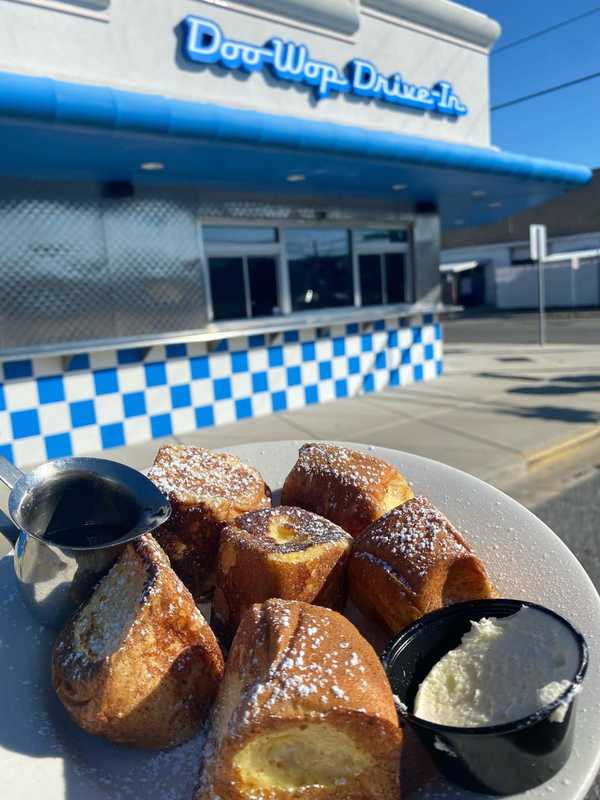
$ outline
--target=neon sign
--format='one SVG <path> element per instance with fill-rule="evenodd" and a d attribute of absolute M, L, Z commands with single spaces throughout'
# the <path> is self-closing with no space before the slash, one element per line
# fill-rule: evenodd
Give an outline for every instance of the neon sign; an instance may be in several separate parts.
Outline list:
<path fill-rule="evenodd" d="M 351 94 L 388 103 L 456 117 L 466 115 L 469 110 L 454 92 L 451 83 L 442 80 L 429 87 L 407 83 L 399 72 L 386 77 L 369 61 L 358 58 L 352 59 L 343 70 L 330 63 L 311 58 L 307 46 L 275 37 L 262 46 L 226 38 L 220 26 L 211 20 L 189 15 L 184 20 L 183 55 L 191 62 L 202 64 L 217 64 L 229 70 L 240 70 L 248 73 L 259 72 L 266 68 L 278 80 L 297 83 L 311 88 L 317 100 L 328 98 L 335 94 Z"/>

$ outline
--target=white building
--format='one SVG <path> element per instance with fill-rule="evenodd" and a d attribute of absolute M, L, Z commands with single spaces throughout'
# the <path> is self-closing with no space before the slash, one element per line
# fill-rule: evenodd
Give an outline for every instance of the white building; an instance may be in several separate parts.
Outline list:
<path fill-rule="evenodd" d="M 504 153 L 491 145 L 487 58 L 500 29 L 492 19 L 445 0 L 94 0 L 4 0 L 0 30 L 0 282 L 0 452 L 20 464 L 121 445 L 436 377 L 443 369 L 439 287 L 440 225 L 488 223 L 589 181 L 587 168 Z"/>
<path fill-rule="evenodd" d="M 449 228 L 444 232 L 441 270 L 447 298 L 467 306 L 484 304 L 505 309 L 533 308 L 538 306 L 537 268 L 530 259 L 529 228 L 530 224 L 543 224 L 547 227 L 549 259 L 545 265 L 545 298 L 548 306 L 557 308 L 600 307 L 600 170 L 595 170 L 592 182 L 552 201 L 519 213 L 499 222 L 474 228 Z"/>

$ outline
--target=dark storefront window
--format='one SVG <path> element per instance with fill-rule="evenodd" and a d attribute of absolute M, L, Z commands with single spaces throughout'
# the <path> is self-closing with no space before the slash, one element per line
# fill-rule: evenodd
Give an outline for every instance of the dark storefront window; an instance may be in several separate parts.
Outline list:
<path fill-rule="evenodd" d="M 203 234 L 205 245 L 209 248 L 220 245 L 230 246 L 237 245 L 272 244 L 276 243 L 277 239 L 277 232 L 276 228 L 252 226 L 247 227 L 239 226 L 209 226 L 203 226 Z"/>
<path fill-rule="evenodd" d="M 387 230 L 379 229 L 366 229 L 355 231 L 355 239 L 358 245 L 407 243 L 408 239 L 408 232 L 404 229 Z"/>
<path fill-rule="evenodd" d="M 293 311 L 353 305 L 353 281 L 349 231 L 341 229 L 309 229 L 300 228 L 286 230 L 286 249 L 289 268 Z"/>
<path fill-rule="evenodd" d="M 203 226 L 204 245 L 207 253 L 214 321 L 269 316 L 279 313 L 278 302 L 278 280 L 277 276 L 279 255 L 278 232 L 276 228 L 255 226 Z"/>
<path fill-rule="evenodd" d="M 213 319 L 220 320 L 242 318 L 247 317 L 244 276 L 244 264 L 242 258 L 234 257 L 211 257 L 209 261 L 209 265 L 213 308 Z"/>
<path fill-rule="evenodd" d="M 355 306 L 355 291 L 364 307 L 407 302 L 406 282 L 409 253 L 407 230 L 359 229 L 295 227 L 281 228 L 258 226 L 229 226 L 204 225 L 203 230 L 213 305 L 212 317 L 215 321 L 273 316 L 282 313 L 280 303 L 293 312 L 305 310 Z M 280 298 L 279 276 L 287 264 L 290 295 Z M 357 287 L 354 283 L 354 265 L 357 270 Z M 282 276 L 284 288 L 288 281 Z"/>
<path fill-rule="evenodd" d="M 405 254 L 401 253 L 389 253 L 384 256 L 384 265 L 385 269 L 387 293 L 386 302 L 391 304 L 396 303 L 402 303 L 406 301 L 405 280 Z"/>
<path fill-rule="evenodd" d="M 277 262 L 275 258 L 269 257 L 249 257 L 247 261 L 250 294 L 251 312 L 253 317 L 269 316 L 276 312 L 278 304 L 277 291 Z"/>
<path fill-rule="evenodd" d="M 383 293 L 382 270 L 381 256 L 377 254 L 359 255 L 359 265 L 361 289 L 362 304 L 366 306 L 373 305 L 379 305 L 383 303 Z"/>
<path fill-rule="evenodd" d="M 367 254 L 359 255 L 359 268 L 361 288 L 362 305 L 365 306 L 406 302 L 405 277 L 405 254 L 392 252 L 383 254 Z"/>

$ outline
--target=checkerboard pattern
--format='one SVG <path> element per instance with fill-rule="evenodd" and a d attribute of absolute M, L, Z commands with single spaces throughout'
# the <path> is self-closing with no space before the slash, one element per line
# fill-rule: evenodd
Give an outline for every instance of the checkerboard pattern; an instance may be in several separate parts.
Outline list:
<path fill-rule="evenodd" d="M 441 326 L 431 314 L 416 318 L 386 320 L 223 340 L 212 343 L 196 343 L 79 354 L 68 358 L 49 357 L 0 363 L 0 453 L 22 467 L 66 455 L 79 455 L 259 416 L 432 379 L 441 375 L 443 366 Z"/>

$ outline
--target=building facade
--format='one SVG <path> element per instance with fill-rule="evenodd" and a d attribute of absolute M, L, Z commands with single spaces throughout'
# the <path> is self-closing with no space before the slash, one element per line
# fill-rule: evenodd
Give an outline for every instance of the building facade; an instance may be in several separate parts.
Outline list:
<path fill-rule="evenodd" d="M 530 258 L 529 225 L 542 224 L 546 226 L 548 241 L 548 259 L 544 267 L 545 301 L 548 307 L 561 308 L 600 307 L 600 170 L 595 170 L 591 182 L 547 203 L 518 213 L 496 223 L 472 228 L 450 229 L 445 232 L 442 244 L 442 263 L 443 295 L 446 301 L 468 306 L 482 305 L 504 309 L 528 309 L 538 307 L 538 285 L 537 266 Z"/>
<path fill-rule="evenodd" d="M 490 144 L 488 57 L 500 27 L 485 16 L 443 0 L 171 0 L 68 0 L 5 0 L 0 11 L 0 232 L 0 453 L 21 465 L 128 444 L 437 377 L 443 368 L 439 267 L 441 226 L 487 223 L 589 181 L 586 168 L 503 153 Z"/>

